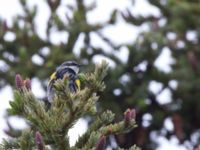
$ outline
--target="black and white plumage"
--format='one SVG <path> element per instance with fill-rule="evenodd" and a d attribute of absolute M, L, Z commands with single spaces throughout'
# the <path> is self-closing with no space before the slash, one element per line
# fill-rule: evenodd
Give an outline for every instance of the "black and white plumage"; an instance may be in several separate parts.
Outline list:
<path fill-rule="evenodd" d="M 67 85 L 66 85 L 70 92 L 76 92 L 79 88 L 80 90 L 80 81 L 77 77 L 77 73 L 78 75 L 80 65 L 77 62 L 73 61 L 65 61 L 65 62 L 61 64 L 51 76 L 47 87 L 47 94 L 48 102 L 51 103 L 52 103 L 53 100 L 55 95 L 55 92 L 53 87 L 56 80 L 60 79 L 67 78 Z"/>

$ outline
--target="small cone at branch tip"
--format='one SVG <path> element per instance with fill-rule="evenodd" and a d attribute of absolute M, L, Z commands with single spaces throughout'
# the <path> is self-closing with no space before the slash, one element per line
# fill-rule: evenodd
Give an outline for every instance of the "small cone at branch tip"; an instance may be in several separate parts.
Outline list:
<path fill-rule="evenodd" d="M 31 90 L 31 80 L 29 79 L 23 80 L 23 79 L 20 74 L 17 74 L 15 77 L 15 83 L 18 90 L 22 90 L 24 88 L 28 89 L 26 90 Z"/>
<path fill-rule="evenodd" d="M 128 109 L 124 112 L 124 116 L 125 126 L 128 126 L 131 120 L 136 118 L 136 113 L 135 109 Z"/>
<path fill-rule="evenodd" d="M 30 79 L 26 79 L 24 82 L 24 84 L 27 90 L 31 90 L 31 80 Z"/>
<path fill-rule="evenodd" d="M 21 88 L 25 85 L 24 84 L 23 80 L 20 74 L 17 74 L 15 77 L 15 82 L 17 89 L 23 89 Z"/>
<path fill-rule="evenodd" d="M 35 134 L 35 138 L 36 144 L 38 148 L 38 150 L 44 150 L 45 148 L 45 147 L 44 143 L 43 138 L 39 131 L 38 130 Z"/>
<path fill-rule="evenodd" d="M 106 141 L 106 136 L 102 135 L 97 142 L 95 150 L 104 150 L 105 149 Z"/>

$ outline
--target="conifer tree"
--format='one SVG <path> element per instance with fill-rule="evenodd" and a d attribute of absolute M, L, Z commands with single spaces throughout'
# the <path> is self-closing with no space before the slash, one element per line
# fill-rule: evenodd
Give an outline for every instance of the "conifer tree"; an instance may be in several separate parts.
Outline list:
<path fill-rule="evenodd" d="M 21 75 L 17 74 L 15 78 L 17 88 L 14 92 L 14 101 L 9 102 L 11 107 L 8 111 L 9 116 L 20 116 L 25 119 L 29 127 L 23 130 L 16 132 L 10 125 L 10 130 L 6 131 L 12 138 L 4 140 L 0 148 L 6 150 L 18 149 L 23 150 L 29 150 L 33 149 L 44 150 L 88 150 L 92 149 L 99 150 L 104 150 L 106 145 L 106 138 L 110 135 L 120 134 L 129 132 L 136 127 L 135 119 L 136 113 L 134 109 L 128 109 L 124 114 L 124 119 L 117 123 L 113 123 L 115 116 L 112 112 L 108 110 L 100 114 L 97 111 L 96 104 L 99 99 L 99 95 L 97 93 L 104 90 L 105 84 L 103 80 L 107 72 L 108 66 L 104 60 L 101 64 L 97 64 L 93 73 L 79 74 L 79 78 L 84 85 L 77 93 L 71 93 L 68 88 L 66 88 L 67 81 L 61 80 L 56 81 L 55 85 L 56 95 L 50 108 L 46 108 L 44 102 L 37 99 L 36 98 L 31 91 L 31 84 L 29 79 L 23 80 Z M 79 138 L 75 145 L 70 147 L 69 142 L 68 131 L 76 122 L 80 118 L 87 115 L 92 115 L 94 119 L 87 131 L 81 136 Z M 132 146 L 130 150 L 140 150 L 136 146 Z"/>
<path fill-rule="evenodd" d="M 106 57 L 113 61 L 116 66 L 109 71 L 105 79 L 107 87 L 101 96 L 100 107 L 105 110 L 110 109 L 117 114 L 115 120 L 120 120 L 124 111 L 128 108 L 136 107 L 137 111 L 137 121 L 138 127 L 132 132 L 125 135 L 116 136 L 117 142 L 121 147 L 127 148 L 135 143 L 139 146 L 145 149 L 156 149 L 158 142 L 151 138 L 151 134 L 155 133 L 168 139 L 175 136 L 180 142 L 180 144 L 189 144 L 191 149 L 199 144 L 199 130 L 200 120 L 198 116 L 200 108 L 199 96 L 199 74 L 200 70 L 199 63 L 200 32 L 199 28 L 200 22 L 200 5 L 198 0 L 184 0 L 180 1 L 170 0 L 146 0 L 160 11 L 158 16 L 153 15 L 145 16 L 135 14 L 134 3 L 126 10 L 113 10 L 107 21 L 94 24 L 88 22 L 87 17 L 88 13 L 95 9 L 95 3 L 89 6 L 85 4 L 83 0 L 75 0 L 75 6 L 69 5 L 65 6 L 67 11 L 65 20 L 62 20 L 58 13 L 58 9 L 62 4 L 62 0 L 46 0 L 46 3 L 51 11 L 47 22 L 46 39 L 40 37 L 37 32 L 37 27 L 35 23 L 35 19 L 38 13 L 37 7 L 28 7 L 26 0 L 20 0 L 24 14 L 14 17 L 12 25 L 7 24 L 6 20 L 0 19 L 0 60 L 4 63 L 6 67 L 0 69 L 0 87 L 4 87 L 7 84 L 13 85 L 13 79 L 16 73 L 20 73 L 24 76 L 32 78 L 37 77 L 41 82 L 42 86 L 46 89 L 46 82 L 47 78 L 59 64 L 66 60 L 74 59 L 84 64 L 90 64 L 88 67 L 92 66 L 94 57 L 98 55 Z M 138 35 L 137 39 L 131 43 L 116 44 L 103 33 L 104 28 L 117 24 L 118 18 L 123 18 L 123 21 L 130 25 L 139 27 L 145 25 L 148 29 Z M 168 51 L 175 63 L 170 64 L 170 71 L 166 72 L 155 66 L 156 62 L 164 51 Z M 63 42 L 59 44 L 55 44 L 50 40 L 51 34 L 55 30 L 59 32 L 63 32 L 68 34 L 68 38 Z M 92 44 L 92 34 L 96 34 L 106 45 L 112 49 L 112 53 L 108 53 L 107 50 Z M 163 104 L 159 102 L 159 95 L 168 90 L 170 94 L 169 98 L 170 102 Z M 118 51 L 128 50 L 128 57 L 126 62 L 122 61 L 116 54 Z M 75 55 L 74 50 L 79 39 L 84 40 L 79 55 Z M 149 88 L 152 82 L 162 87 L 158 92 L 154 92 Z M 165 120 L 172 122 L 173 128 L 170 130 L 165 127 Z M 35 55 L 42 60 L 42 64 L 36 64 L 32 59 Z M 6 34 L 13 34 L 15 38 L 11 41 L 6 38 Z M 145 116 L 149 116 L 150 119 L 145 120 Z M 144 122 L 149 122 L 145 127 Z"/>

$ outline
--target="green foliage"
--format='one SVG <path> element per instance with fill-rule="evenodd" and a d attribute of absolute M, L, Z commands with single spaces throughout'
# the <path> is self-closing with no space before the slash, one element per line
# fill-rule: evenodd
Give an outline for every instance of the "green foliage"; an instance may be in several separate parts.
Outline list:
<path fill-rule="evenodd" d="M 111 109 L 116 115 L 116 120 L 122 119 L 122 113 L 129 107 L 137 107 L 137 121 L 139 128 L 123 137 L 116 138 L 118 143 L 121 147 L 128 148 L 134 144 L 139 145 L 144 149 L 156 149 L 157 144 L 155 140 L 149 138 L 152 132 L 157 133 L 169 139 L 176 136 L 182 145 L 189 140 L 192 148 L 199 143 L 199 135 L 195 141 L 192 136 L 199 132 L 200 121 L 199 117 L 200 109 L 199 94 L 200 54 L 199 50 L 200 44 L 200 4 L 198 0 L 148 0 L 148 2 L 159 10 L 159 15 L 135 15 L 134 3 L 124 10 L 113 9 L 106 22 L 90 23 L 87 18 L 88 14 L 92 12 L 96 7 L 95 2 L 90 5 L 86 5 L 83 0 L 75 0 L 75 6 L 69 5 L 65 7 L 66 11 L 64 19 L 58 15 L 59 8 L 62 4 L 60 0 L 48 0 L 46 3 L 51 11 L 50 16 L 47 21 L 47 28 L 45 31 L 46 38 L 41 38 L 37 31 L 37 27 L 35 22 L 38 11 L 37 7 L 28 7 L 26 0 L 19 0 L 25 15 L 17 15 L 13 20 L 13 25 L 8 25 L 6 20 L 0 19 L 0 61 L 3 61 L 8 67 L 5 69 L 0 69 L 0 87 L 4 87 L 7 83 L 13 85 L 13 78 L 15 74 L 19 72 L 23 75 L 31 78 L 35 77 L 39 78 L 44 89 L 46 88 L 46 82 L 47 78 L 61 62 L 72 59 L 89 66 L 86 68 L 92 69 L 93 59 L 98 55 L 103 56 L 112 60 L 116 66 L 109 71 L 105 79 L 107 87 L 101 94 L 100 109 Z M 148 27 L 148 29 L 140 33 L 134 42 L 127 43 L 116 43 L 103 33 L 110 27 L 114 27 L 121 20 L 133 27 Z M 166 48 L 175 62 L 170 64 L 171 72 L 166 72 L 156 67 L 155 63 L 159 57 Z M 68 37 L 63 43 L 56 44 L 51 41 L 51 32 L 54 31 L 67 33 Z M 96 74 L 86 74 L 79 74 L 80 81 L 86 80 L 84 85 L 91 86 Z M 107 47 L 103 48 L 92 43 L 92 34 L 97 35 L 112 51 L 111 53 L 107 52 Z M 16 101 L 11 102 L 11 106 L 21 111 L 9 110 L 10 114 L 15 114 L 23 112 L 23 108 L 21 104 L 21 96 Z M 169 103 L 160 103 L 159 96 L 164 90 L 169 90 L 171 94 Z M 128 57 L 126 62 L 122 61 L 118 55 L 118 51 L 123 51 L 123 49 L 128 49 Z M 163 86 L 157 93 L 148 87 L 153 81 Z M 81 47 L 78 55 L 74 53 L 77 42 L 81 37 L 83 41 L 83 46 Z M 174 130 L 170 130 L 166 129 L 164 124 L 166 119 L 172 120 Z M 43 60 L 43 64 L 35 64 L 32 60 L 34 54 Z M 14 40 L 10 41 L 5 38 L 7 33 L 11 33 L 15 35 Z M 85 89 L 78 94 L 81 96 L 85 94 L 90 95 L 89 89 Z M 61 102 L 57 101 L 54 105 L 62 108 Z M 152 119 L 150 121 L 144 119 L 146 115 L 150 115 Z M 89 112 L 95 113 L 96 109 L 92 107 Z M 50 50 L 48 54 L 43 53 L 44 49 Z M 96 101 L 94 97 L 90 99 L 90 103 Z M 143 126 L 145 121 L 149 121 L 149 125 Z M 98 83 L 94 88 L 98 89 L 101 83 Z M 174 82 L 177 83 L 177 87 L 172 86 Z M 66 106 L 71 104 L 70 100 L 66 105 Z M 88 75 L 92 76 L 87 80 Z M 15 92 L 15 99 L 17 99 Z M 77 99 L 76 95 L 73 96 Z"/>
<path fill-rule="evenodd" d="M 9 115 L 18 115 L 24 118 L 28 122 L 29 127 L 21 132 L 21 134 L 16 137 L 6 140 L 5 139 L 1 145 L 1 149 L 19 149 L 23 150 L 39 148 L 37 149 L 41 150 L 47 149 L 70 150 L 68 149 L 77 150 L 82 150 L 95 149 L 100 150 L 99 148 L 100 146 L 103 150 L 105 145 L 101 142 L 97 142 L 102 136 L 106 137 L 112 134 L 115 135 L 123 133 L 129 132 L 136 127 L 135 116 L 125 115 L 125 118 L 127 118 L 128 122 L 122 121 L 117 123 L 113 123 L 114 119 L 114 115 L 111 111 L 107 111 L 101 114 L 97 114 L 96 108 L 96 104 L 99 98 L 96 93 L 105 89 L 105 86 L 103 80 L 105 76 L 108 69 L 108 64 L 104 61 L 100 64 L 96 65 L 94 73 L 89 73 L 81 75 L 86 77 L 81 82 L 85 82 L 85 86 L 79 91 L 75 93 L 71 93 L 66 87 L 64 80 L 59 80 L 55 82 L 56 95 L 54 99 L 50 108 L 46 112 L 44 102 L 36 99 L 30 89 L 23 88 L 23 84 L 20 85 L 14 95 L 14 100 L 10 104 L 11 108 L 8 109 Z M 86 133 L 80 136 L 74 147 L 70 147 L 69 142 L 68 132 L 70 128 L 74 125 L 79 118 L 86 116 L 87 115 L 92 115 L 96 118 L 89 128 Z M 17 78 L 22 82 L 23 80 L 17 74 Z"/>

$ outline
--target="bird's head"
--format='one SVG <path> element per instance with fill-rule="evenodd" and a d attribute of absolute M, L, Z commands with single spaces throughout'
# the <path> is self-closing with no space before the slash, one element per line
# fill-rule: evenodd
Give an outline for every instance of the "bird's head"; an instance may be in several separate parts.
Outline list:
<path fill-rule="evenodd" d="M 79 64 L 75 61 L 66 61 L 62 63 L 57 69 L 61 69 L 68 68 L 72 69 L 75 73 L 78 73 L 79 71 L 79 69 L 81 65 Z"/>

